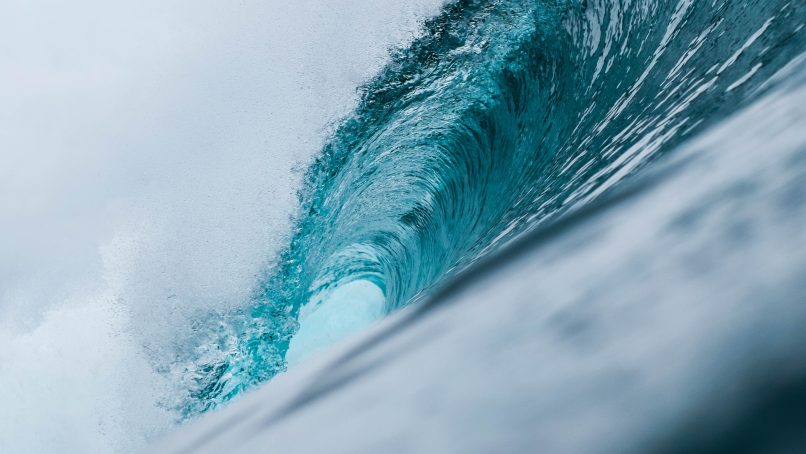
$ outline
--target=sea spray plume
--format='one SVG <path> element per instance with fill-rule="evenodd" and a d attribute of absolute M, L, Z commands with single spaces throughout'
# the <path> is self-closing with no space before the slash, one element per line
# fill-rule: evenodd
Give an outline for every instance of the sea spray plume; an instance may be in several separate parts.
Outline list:
<path fill-rule="evenodd" d="M 408 47 L 393 51 L 388 66 L 362 88 L 361 100 L 352 115 L 346 117 L 306 173 L 294 236 L 248 311 L 228 315 L 223 321 L 204 320 L 219 327 L 192 367 L 192 394 L 184 406 L 187 417 L 214 406 L 285 369 L 284 356 L 297 326 L 300 308 L 341 284 L 358 279 L 371 281 L 383 290 L 390 311 L 428 293 L 433 286 L 515 236 L 588 203 L 697 132 L 722 119 L 769 89 L 768 78 L 804 49 L 804 33 L 798 19 L 804 17 L 806 5 L 785 1 L 715 2 L 630 0 L 556 1 L 463 1 L 448 3 L 440 14 L 424 23 L 422 35 Z"/>
<path fill-rule="evenodd" d="M 476 184 L 503 189 L 486 183 L 491 165 L 512 163 L 516 160 L 492 160 L 484 129 L 495 126 L 487 114 L 498 101 L 498 68 L 472 64 L 482 51 L 491 55 L 496 65 L 521 64 L 508 53 L 511 35 L 504 33 L 507 28 L 529 34 L 528 44 L 534 36 L 534 8 L 520 8 L 517 15 L 484 2 L 458 2 L 425 24 L 425 32 L 410 48 L 396 51 L 389 68 L 366 86 L 356 114 L 346 120 L 309 170 L 300 195 L 303 215 L 294 239 L 282 259 L 280 270 L 270 277 L 251 315 L 254 319 L 245 342 L 225 363 L 204 366 L 198 375 L 206 385 L 192 397 L 218 395 L 229 383 L 258 382 L 276 373 L 283 364 L 267 364 L 264 358 L 279 358 L 274 349 L 285 349 L 295 326 L 296 311 L 317 291 L 321 291 L 341 279 L 369 278 L 385 289 L 389 302 L 392 291 L 387 283 L 399 285 L 385 273 L 398 273 L 401 266 L 420 257 L 407 255 L 418 248 L 413 243 L 425 241 L 425 250 L 452 254 L 448 244 L 428 245 L 432 238 L 418 223 L 426 219 L 416 211 L 451 210 L 450 203 L 466 192 L 460 185 Z M 433 257 L 411 269 L 429 266 L 421 271 L 420 281 L 432 280 L 450 259 Z M 392 159 L 406 165 L 396 169 L 395 162 L 383 162 L 386 147 L 399 152 Z M 457 241 L 464 236 L 458 231 L 450 234 L 450 222 L 439 222 L 444 233 Z M 453 197 L 443 192 L 440 173 L 447 177 Z M 465 104 L 457 102 L 468 88 L 475 98 Z M 244 364 L 252 371 L 232 373 L 232 364 Z M 419 118 L 423 108 L 433 111 L 433 118 Z M 443 91 L 432 85 L 453 84 L 453 90 Z M 458 172 L 445 166 L 464 165 L 468 172 Z M 375 133 L 382 137 L 365 145 L 360 144 Z M 487 43 L 486 35 L 501 36 L 493 43 Z M 333 218 L 346 219 L 347 223 L 335 226 Z M 451 150 L 463 147 L 461 155 L 451 156 Z M 430 209 L 421 203 L 430 198 L 434 201 Z M 327 204 L 326 197 L 341 206 L 333 208 Z M 432 181 L 421 180 L 419 171 L 431 177 Z M 493 27 L 485 36 L 479 26 Z M 478 68 L 471 74 L 464 74 L 465 68 Z M 467 60 L 463 65 L 456 65 L 456 59 Z M 350 178 L 359 179 L 354 189 Z M 346 161 L 358 162 L 352 169 Z M 320 288 L 309 289 L 314 281 Z M 339 229 L 351 232 L 340 236 Z M 229 332 L 222 339 L 235 337 Z M 402 108 L 412 110 L 400 115 Z M 201 400 L 205 407 L 211 401 Z M 241 385 L 230 389 L 240 391 Z M 417 130 L 425 125 L 424 133 Z M 393 184 L 377 185 L 385 181 Z"/>

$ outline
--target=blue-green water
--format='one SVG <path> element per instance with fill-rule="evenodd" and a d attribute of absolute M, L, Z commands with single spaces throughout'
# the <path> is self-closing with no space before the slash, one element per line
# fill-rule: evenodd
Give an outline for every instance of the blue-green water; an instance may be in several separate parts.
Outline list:
<path fill-rule="evenodd" d="M 361 99 L 351 114 L 344 118 L 305 174 L 293 236 L 249 304 L 243 310 L 198 320 L 202 334 L 184 375 L 189 391 L 180 408 L 185 418 L 213 408 L 285 370 L 287 352 L 306 304 L 351 281 L 368 280 L 383 290 L 386 313 L 419 300 L 446 279 L 525 232 L 564 216 L 601 196 L 701 132 L 737 112 L 784 80 L 772 76 L 806 52 L 806 3 L 792 1 L 596 0 L 584 1 L 467 1 L 448 2 L 440 13 L 423 24 L 421 35 L 407 47 L 392 51 L 387 66 L 361 88 Z"/>

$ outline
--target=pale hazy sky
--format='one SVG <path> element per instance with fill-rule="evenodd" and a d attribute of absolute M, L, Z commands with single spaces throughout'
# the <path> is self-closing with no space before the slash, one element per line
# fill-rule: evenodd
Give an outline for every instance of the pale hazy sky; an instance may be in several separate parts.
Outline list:
<path fill-rule="evenodd" d="M 157 349 L 190 332 L 180 322 L 187 311 L 241 303 L 286 233 L 287 218 L 294 208 L 294 189 L 299 173 L 290 170 L 317 151 L 330 123 L 353 106 L 356 86 L 381 66 L 388 47 L 412 37 L 420 18 L 434 11 L 442 1 L 399 2 L 390 0 L 200 1 L 0 0 L 0 289 L 0 435 L 0 444 L 31 452 L 98 452 L 136 448 L 160 420 L 152 400 L 163 397 L 140 350 L 144 344 Z"/>

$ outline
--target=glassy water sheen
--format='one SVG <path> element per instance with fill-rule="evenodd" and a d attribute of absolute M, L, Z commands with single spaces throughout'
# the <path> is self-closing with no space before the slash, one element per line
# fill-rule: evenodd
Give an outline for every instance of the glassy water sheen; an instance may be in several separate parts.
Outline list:
<path fill-rule="evenodd" d="M 293 237 L 244 310 L 198 319 L 199 335 L 171 369 L 189 391 L 179 406 L 183 417 L 190 417 L 217 406 L 286 369 L 288 359 L 295 361 L 392 311 L 428 296 L 439 284 L 521 234 L 572 213 L 669 154 L 690 139 L 743 110 L 755 100 L 784 84 L 801 84 L 806 73 L 806 3 L 788 0 L 581 0 L 497 1 L 463 0 L 447 2 L 440 13 L 424 22 L 420 35 L 408 47 L 394 50 L 387 65 L 361 89 L 360 103 L 340 123 L 305 173 Z"/>

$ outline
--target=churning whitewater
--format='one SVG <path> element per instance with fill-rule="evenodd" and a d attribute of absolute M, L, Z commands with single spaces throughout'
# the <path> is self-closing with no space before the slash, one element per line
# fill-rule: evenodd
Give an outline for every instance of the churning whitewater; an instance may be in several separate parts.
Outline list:
<path fill-rule="evenodd" d="M 360 99 L 353 112 L 343 118 L 304 174 L 292 236 L 248 304 L 226 314 L 212 313 L 193 321 L 199 332 L 177 355 L 169 370 L 188 389 L 178 408 L 184 419 L 214 408 L 285 370 L 287 365 L 397 309 L 427 297 L 438 285 L 522 234 L 574 213 L 701 133 L 735 115 L 768 92 L 804 75 L 806 3 L 794 1 L 661 0 L 456 0 L 423 23 L 419 36 L 409 45 L 392 51 L 387 65 L 360 89 Z"/>
<path fill-rule="evenodd" d="M 731 430 L 731 444 L 780 423 L 765 421 L 777 401 L 803 396 L 806 310 L 802 309 L 806 253 L 806 2 L 799 0 L 371 0 L 249 1 L 145 0 L 133 1 L 11 2 L 0 17 L 0 345 L 0 452 L 134 452 L 154 445 L 157 452 L 254 452 L 266 449 L 299 452 L 497 452 L 648 452 L 646 440 L 684 439 L 693 446 Z M 154 441 L 197 417 L 202 420 L 162 446 Z M 694 450 L 679 443 L 664 452 L 741 452 L 735 449 Z"/>

